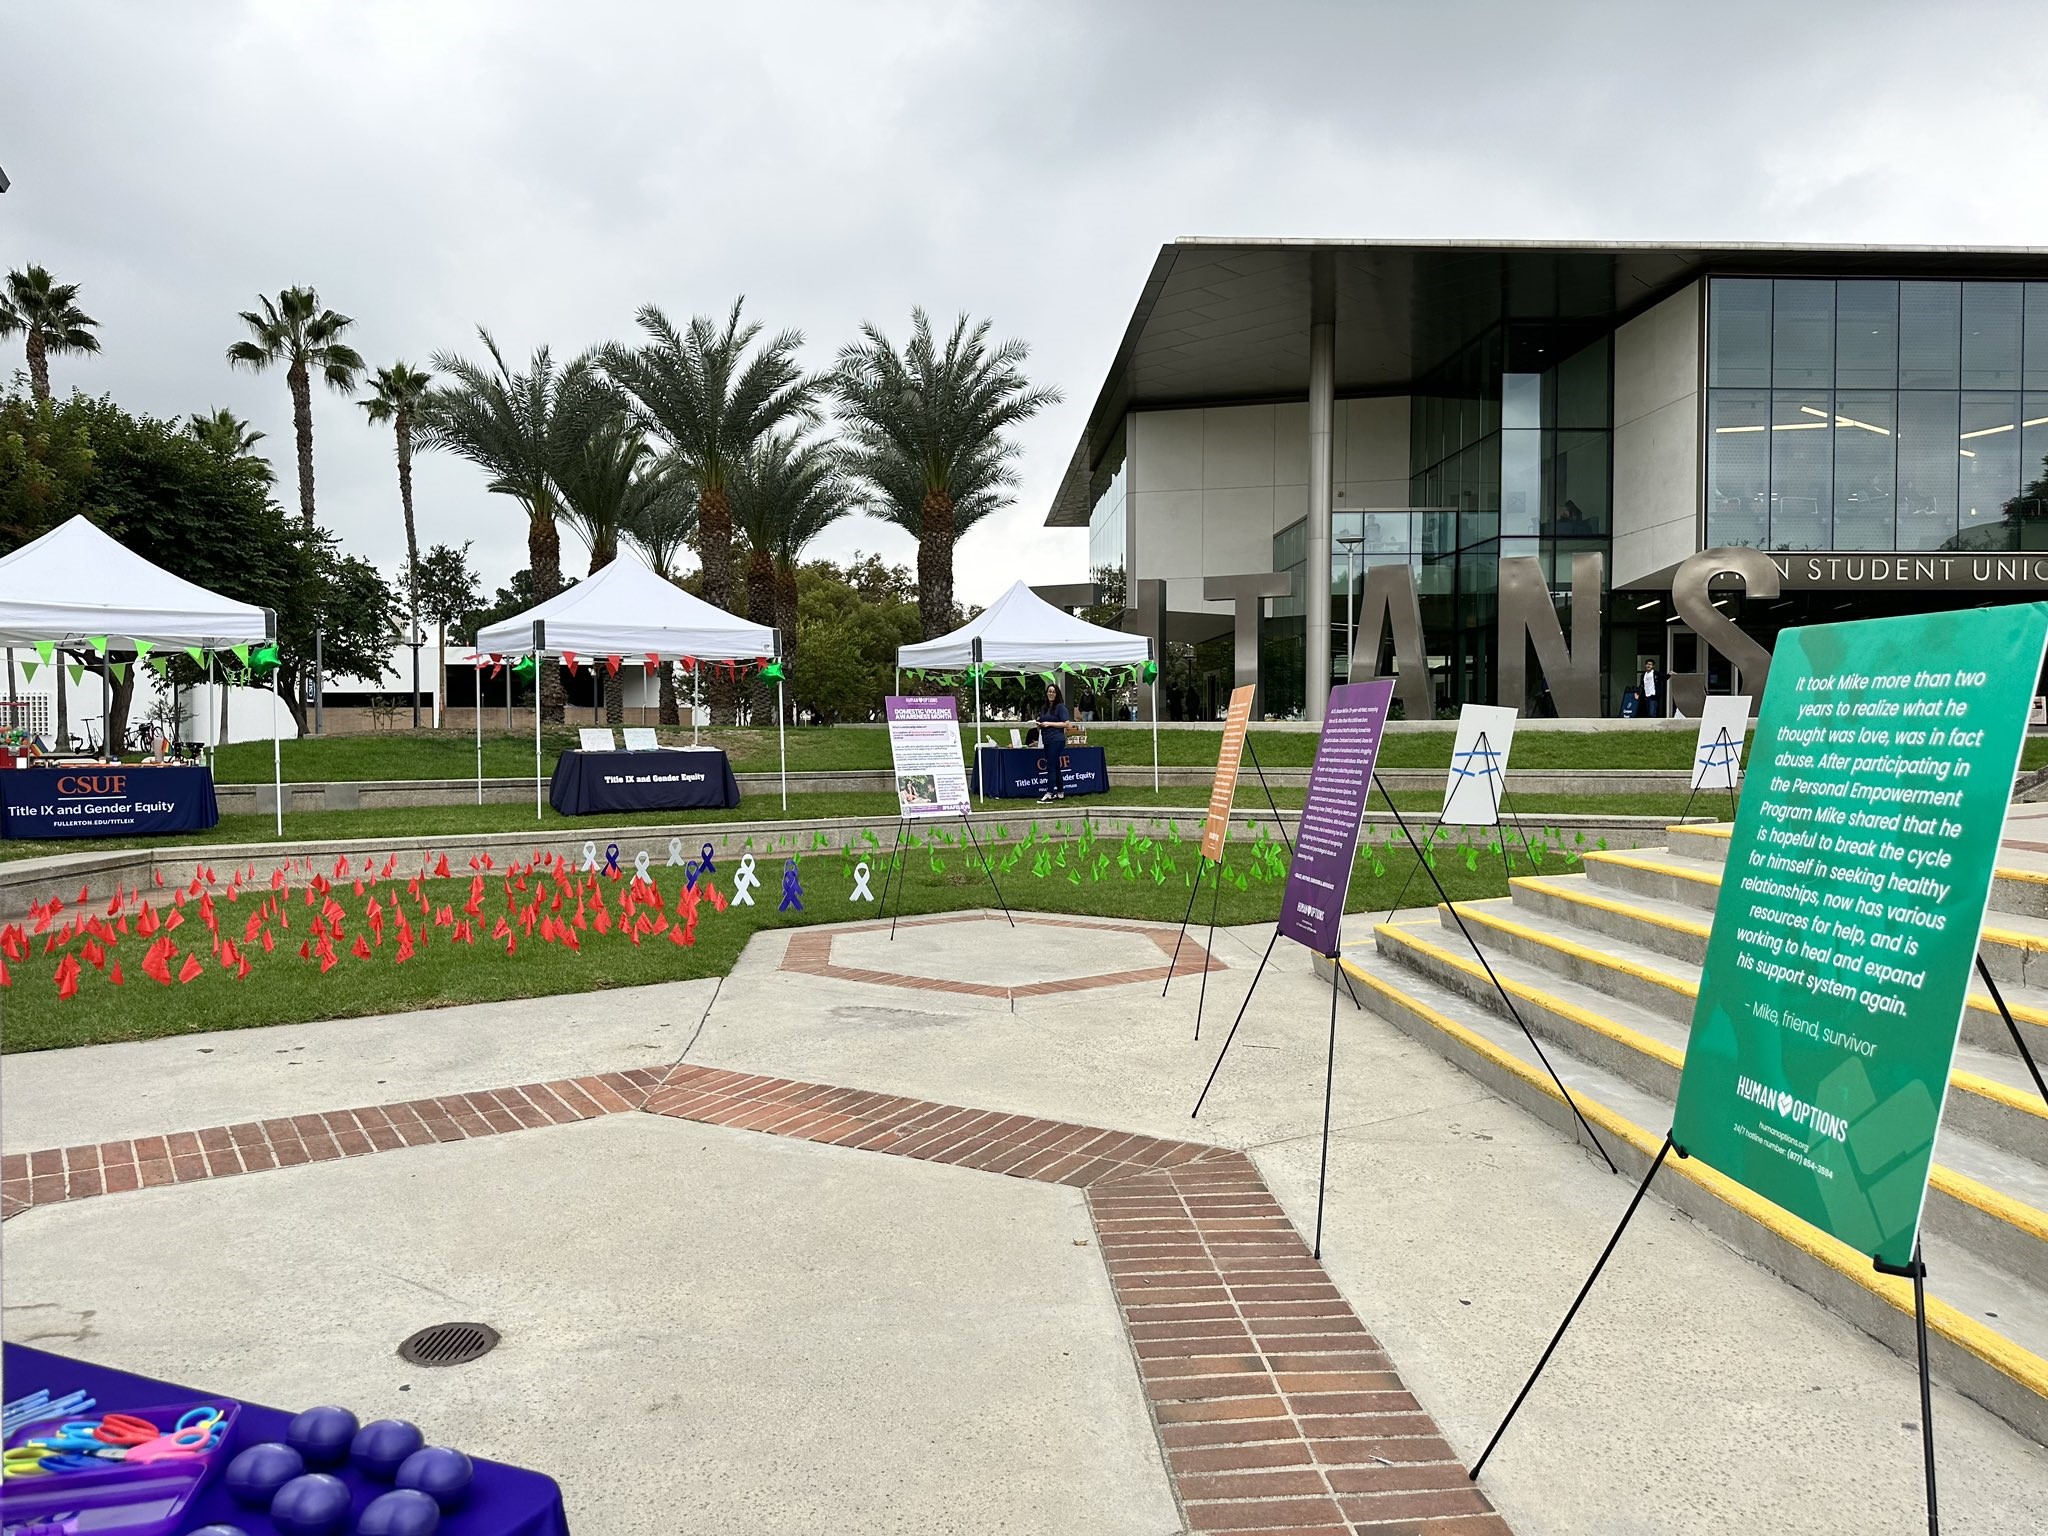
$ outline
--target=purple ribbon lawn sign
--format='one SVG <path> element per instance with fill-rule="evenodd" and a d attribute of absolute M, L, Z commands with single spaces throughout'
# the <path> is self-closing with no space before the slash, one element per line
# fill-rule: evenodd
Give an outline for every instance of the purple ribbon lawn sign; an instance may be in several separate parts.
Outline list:
<path fill-rule="evenodd" d="M 1279 932 L 1320 955 L 1335 956 L 1340 950 L 1340 928 L 1364 813 L 1395 682 L 1389 678 L 1335 686 L 1330 692 L 1325 721 L 1313 763 L 1278 925 Z"/>

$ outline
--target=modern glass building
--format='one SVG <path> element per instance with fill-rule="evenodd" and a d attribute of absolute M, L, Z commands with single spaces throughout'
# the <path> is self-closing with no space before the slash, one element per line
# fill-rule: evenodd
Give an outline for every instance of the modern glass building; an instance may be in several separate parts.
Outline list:
<path fill-rule="evenodd" d="M 1723 608 L 1764 644 L 1788 623 L 1975 603 L 2047 585 L 2048 514 L 2048 251 L 1183 240 L 1161 249 L 1047 523 L 1088 528 L 1090 573 L 1125 589 L 1128 625 L 1197 646 L 1205 682 L 1179 711 L 1206 715 L 1228 688 L 1234 604 L 1213 588 L 1215 579 L 1271 571 L 1293 576 L 1291 595 L 1267 599 L 1259 623 L 1259 680 L 1266 714 L 1318 716 L 1329 682 L 1348 675 L 1354 600 L 1369 567 L 1405 562 L 1420 594 L 1433 692 L 1441 711 L 1472 700 L 1541 709 L 1542 699 L 1497 700 L 1499 560 L 1533 556 L 1567 618 L 1573 555 L 1603 555 L 1604 697 L 1611 710 L 1646 655 L 1732 691 L 1741 678 L 1677 620 L 1668 595 L 1676 566 L 1701 549 L 1744 545 L 1773 555 L 1784 590 L 1767 603 L 1730 591 Z"/>

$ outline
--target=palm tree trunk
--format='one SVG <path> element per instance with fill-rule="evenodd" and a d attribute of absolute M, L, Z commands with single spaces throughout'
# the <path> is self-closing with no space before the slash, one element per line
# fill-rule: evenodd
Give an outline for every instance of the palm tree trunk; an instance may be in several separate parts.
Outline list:
<path fill-rule="evenodd" d="M 60 650 L 55 653 L 56 679 L 56 748 L 60 753 L 68 750 L 68 712 L 67 677 L 65 653 Z"/>
<path fill-rule="evenodd" d="M 680 705 L 673 662 L 664 660 L 659 665 L 659 697 L 658 724 L 665 726 L 680 726 Z"/>
<path fill-rule="evenodd" d="M 748 617 L 755 623 L 770 627 L 775 626 L 776 594 L 775 568 L 772 554 L 762 549 L 749 552 L 746 574 Z M 754 701 L 753 717 L 756 723 L 775 719 L 776 715 L 776 695 L 773 683 L 757 678 L 749 685 Z"/>
<path fill-rule="evenodd" d="M 954 553 L 956 540 L 953 501 L 945 491 L 929 491 L 924 500 L 918 559 L 920 619 L 925 640 L 937 638 L 954 629 L 953 604 Z"/>
<path fill-rule="evenodd" d="M 32 394 L 37 402 L 47 404 L 51 398 L 45 338 L 40 326 L 32 324 L 27 329 L 25 341 L 26 359 L 30 376 Z"/>
<path fill-rule="evenodd" d="M 308 528 L 314 527 L 315 519 L 312 422 L 310 404 L 310 386 L 307 370 L 303 361 L 294 361 L 288 370 L 287 380 L 293 406 L 300 502 L 303 521 Z"/>
<path fill-rule="evenodd" d="M 419 634 L 419 563 L 412 491 L 412 457 L 411 424 L 409 413 L 400 410 L 394 420 L 400 489 L 407 548 L 407 579 L 409 618 L 408 640 L 416 639 Z M 416 690 L 413 704 L 416 718 L 420 702 Z M 415 687 L 417 691 L 417 668 L 415 668 Z"/>
<path fill-rule="evenodd" d="M 778 559 L 775 571 L 775 625 L 779 636 L 785 673 L 794 681 L 798 642 L 798 585 L 794 561 Z"/>
<path fill-rule="evenodd" d="M 552 597 L 560 590 L 560 541 L 552 503 L 543 495 L 529 501 L 529 566 L 537 599 Z M 537 664 L 537 704 L 545 721 L 560 723 L 565 718 L 566 690 L 558 666 Z"/>
<path fill-rule="evenodd" d="M 732 525 L 730 502 L 723 485 L 707 485 L 700 490 L 697 541 L 703 576 L 703 597 L 714 606 L 731 613 L 733 604 Z M 730 680 L 713 678 L 707 691 L 713 723 L 724 725 L 735 723 L 739 690 Z"/>

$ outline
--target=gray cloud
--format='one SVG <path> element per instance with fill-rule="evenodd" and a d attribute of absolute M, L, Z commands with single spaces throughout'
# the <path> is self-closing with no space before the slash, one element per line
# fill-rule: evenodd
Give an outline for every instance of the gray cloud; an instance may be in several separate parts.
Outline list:
<path fill-rule="evenodd" d="M 0 266 L 38 260 L 78 283 L 105 339 L 100 358 L 57 360 L 55 378 L 164 414 L 228 405 L 266 430 L 288 486 L 290 421 L 281 377 L 229 374 L 221 355 L 257 293 L 305 282 L 358 321 L 358 345 L 376 363 L 469 346 L 480 322 L 517 352 L 546 340 L 561 354 L 630 333 L 636 306 L 721 311 L 738 292 L 769 327 L 801 327 L 815 368 L 866 318 L 900 334 L 912 304 L 985 316 L 1033 343 L 1032 371 L 1068 398 L 1027 429 L 1019 502 L 960 547 L 961 595 L 985 602 L 1019 572 L 1051 580 L 1081 573 L 1084 535 L 1038 526 L 1159 242 L 1181 234 L 1788 240 L 2048 245 L 2034 165 L 2048 122 L 2028 65 L 2048 45 L 2048 11 L 2007 4 L 1620 5 L 1083 3 L 712 6 L 512 3 L 188 4 L 13 7 L 1 35 L 0 160 L 16 185 L 0 201 Z M 402 547 L 389 439 L 339 396 L 315 402 L 321 517 L 360 552 L 393 570 Z M 430 457 L 418 475 L 425 537 L 474 541 L 493 583 L 524 563 L 521 519 L 465 465 Z M 910 558 L 906 536 L 860 519 L 823 543 Z"/>

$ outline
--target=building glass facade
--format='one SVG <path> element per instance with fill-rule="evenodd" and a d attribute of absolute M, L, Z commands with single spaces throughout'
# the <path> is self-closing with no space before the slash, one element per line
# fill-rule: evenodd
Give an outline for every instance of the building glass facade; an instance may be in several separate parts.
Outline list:
<path fill-rule="evenodd" d="M 2048 549 L 2048 282 L 1715 277 L 1708 294 L 1705 514 L 1707 546 L 1742 545 L 1776 551 L 1859 550 L 1993 552 Z"/>
<path fill-rule="evenodd" d="M 1126 498 L 1128 479 L 1124 428 L 1120 426 L 1110 450 L 1104 457 L 1091 480 L 1088 564 L 1091 579 L 1098 579 L 1106 569 L 1122 573 L 1126 565 Z"/>

